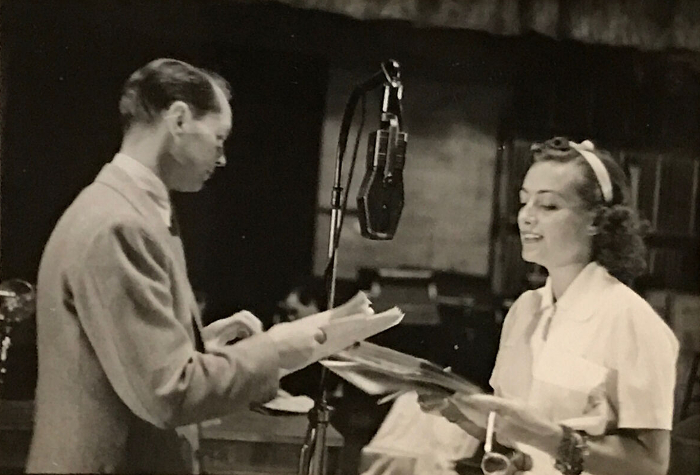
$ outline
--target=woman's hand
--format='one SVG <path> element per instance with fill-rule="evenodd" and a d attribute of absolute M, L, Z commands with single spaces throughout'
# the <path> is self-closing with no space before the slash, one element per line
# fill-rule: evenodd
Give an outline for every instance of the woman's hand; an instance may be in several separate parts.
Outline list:
<path fill-rule="evenodd" d="M 263 326 L 260 320 L 250 312 L 246 311 L 240 311 L 227 318 L 220 319 L 206 326 L 202 331 L 202 337 L 208 352 L 217 347 L 222 347 L 235 341 L 243 339 L 263 331 Z"/>
<path fill-rule="evenodd" d="M 419 392 L 418 403 L 422 410 L 428 414 L 439 415 L 445 418 L 449 421 L 457 425 L 463 430 L 476 439 L 483 441 L 485 437 L 485 429 L 477 424 L 472 420 L 455 405 L 449 393 L 439 391 L 428 390 Z"/>
<path fill-rule="evenodd" d="M 532 446 L 549 453 L 555 453 L 562 438 L 562 430 L 558 425 L 542 416 L 532 409 L 521 402 L 490 395 L 474 395 L 470 396 L 456 395 L 449 399 L 462 413 L 475 413 L 485 415 L 492 411 L 496 412 L 495 434 L 497 439 L 501 444 L 512 447 L 518 441 Z M 481 427 L 485 427 L 485 417 L 474 418 L 474 422 Z"/>

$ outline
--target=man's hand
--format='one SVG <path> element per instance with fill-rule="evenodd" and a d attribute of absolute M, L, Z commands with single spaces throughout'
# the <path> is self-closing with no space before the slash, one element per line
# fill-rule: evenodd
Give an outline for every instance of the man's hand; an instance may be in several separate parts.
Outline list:
<path fill-rule="evenodd" d="M 360 314 L 365 314 L 370 315 L 375 313 L 371 306 L 371 302 L 365 293 L 360 290 L 358 293 L 345 303 L 332 309 L 333 314 L 333 318 L 338 318 Z"/>
<path fill-rule="evenodd" d="M 217 347 L 222 347 L 263 331 L 263 326 L 260 320 L 250 312 L 246 311 L 242 311 L 236 313 L 229 317 L 218 320 L 206 326 L 202 331 L 202 337 L 208 351 Z"/>
<path fill-rule="evenodd" d="M 286 374 L 296 371 L 304 367 L 313 362 L 312 359 L 316 348 L 326 340 L 326 335 L 322 330 L 313 326 L 298 325 L 299 322 L 284 322 L 273 326 L 266 332 L 275 343 L 279 355 L 280 367 Z"/>

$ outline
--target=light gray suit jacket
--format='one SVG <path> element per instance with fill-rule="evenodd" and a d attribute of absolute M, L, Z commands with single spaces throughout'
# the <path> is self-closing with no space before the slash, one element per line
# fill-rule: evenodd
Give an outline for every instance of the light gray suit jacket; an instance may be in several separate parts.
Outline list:
<path fill-rule="evenodd" d="M 173 472 L 185 468 L 177 463 L 179 447 L 174 427 L 222 415 L 251 402 L 264 402 L 275 396 L 278 387 L 279 357 L 272 341 L 263 333 L 211 353 L 196 352 L 194 320 L 199 327 L 199 314 L 188 278 L 181 240 L 166 227 L 148 195 L 119 167 L 108 163 L 91 185 L 84 189 L 60 219 L 45 248 L 39 270 L 37 312 L 39 372 L 37 385 L 34 433 L 27 468 L 29 472 L 75 473 L 82 472 Z"/>

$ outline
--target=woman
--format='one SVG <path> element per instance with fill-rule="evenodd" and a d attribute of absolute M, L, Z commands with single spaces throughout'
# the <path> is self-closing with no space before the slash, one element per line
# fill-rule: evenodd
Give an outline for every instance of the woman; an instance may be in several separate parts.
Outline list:
<path fill-rule="evenodd" d="M 487 413 L 496 412 L 496 435 L 504 445 L 514 446 L 531 457 L 531 474 L 574 474 L 623 475 L 666 474 L 668 463 L 678 342 L 669 328 L 644 300 L 624 284 L 644 271 L 644 247 L 636 214 L 629 204 L 629 191 L 623 171 L 605 151 L 596 150 L 588 140 L 580 144 L 559 138 L 532 146 L 534 162 L 526 174 L 520 193 L 521 208 L 518 215 L 523 260 L 545 266 L 549 276 L 544 287 L 524 293 L 514 304 L 505 320 L 496 364 L 490 382 L 496 394 L 475 396 L 455 395 L 445 400 L 438 410 L 473 436 L 483 439 Z M 424 410 L 435 409 L 434 399 L 423 396 Z"/>

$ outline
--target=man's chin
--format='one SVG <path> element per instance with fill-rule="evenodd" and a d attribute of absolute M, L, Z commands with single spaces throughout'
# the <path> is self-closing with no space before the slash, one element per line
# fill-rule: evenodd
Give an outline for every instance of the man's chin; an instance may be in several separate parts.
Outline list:
<path fill-rule="evenodd" d="M 181 185 L 173 188 L 173 191 L 175 191 L 183 193 L 192 193 L 200 191 L 204 186 L 204 182 L 200 182 L 202 183 L 196 184 Z"/>

